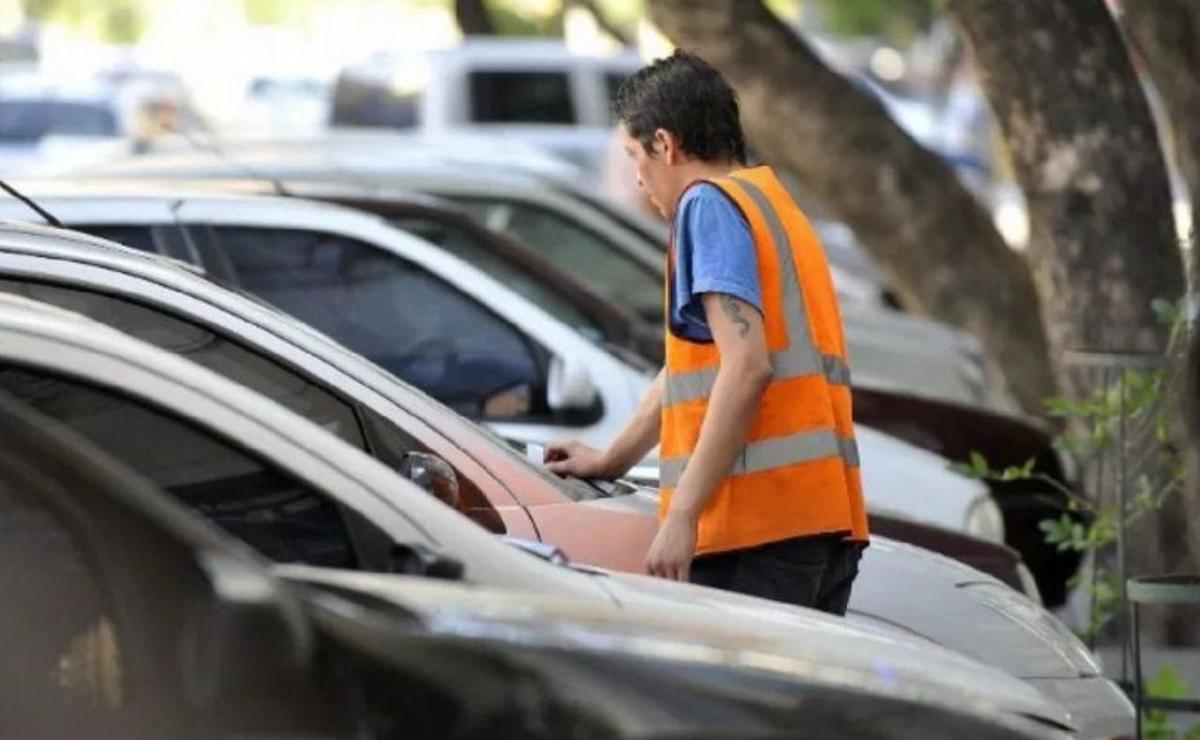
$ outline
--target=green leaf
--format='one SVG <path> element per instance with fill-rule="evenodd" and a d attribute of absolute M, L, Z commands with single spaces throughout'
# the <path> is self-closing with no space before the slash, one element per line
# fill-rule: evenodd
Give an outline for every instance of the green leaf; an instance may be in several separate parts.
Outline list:
<path fill-rule="evenodd" d="M 1146 684 L 1146 690 L 1149 695 L 1156 698 L 1177 699 L 1186 699 L 1190 693 L 1190 684 L 1184 680 L 1175 667 L 1170 665 L 1164 665 L 1153 679 Z"/>
<path fill-rule="evenodd" d="M 970 453 L 970 465 L 973 472 L 980 477 L 985 477 L 990 471 L 990 467 L 985 455 L 973 449 Z"/>

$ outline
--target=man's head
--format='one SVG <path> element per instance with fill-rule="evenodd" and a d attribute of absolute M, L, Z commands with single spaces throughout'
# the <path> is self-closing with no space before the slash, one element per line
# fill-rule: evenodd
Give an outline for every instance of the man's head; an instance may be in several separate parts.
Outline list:
<path fill-rule="evenodd" d="M 737 166 L 745 161 L 745 146 L 740 124 L 736 94 L 717 71 L 696 55 L 678 50 L 670 56 L 656 61 L 639 71 L 621 86 L 614 104 L 614 110 L 625 150 L 635 163 L 639 185 L 664 216 L 670 217 L 680 194 L 693 179 L 698 168 Z"/>

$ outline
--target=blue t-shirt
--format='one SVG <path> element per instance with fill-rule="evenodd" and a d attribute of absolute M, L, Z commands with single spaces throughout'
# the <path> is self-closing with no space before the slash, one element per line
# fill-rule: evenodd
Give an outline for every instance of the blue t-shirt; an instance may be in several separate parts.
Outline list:
<path fill-rule="evenodd" d="M 737 298 L 763 312 L 756 252 L 750 227 L 740 210 L 718 187 L 709 183 L 701 183 L 688 189 L 682 197 L 675 217 L 674 238 L 674 272 L 670 301 L 670 329 L 676 336 L 690 341 L 709 343 L 713 341 L 711 331 L 706 320 L 701 296 L 705 293 L 723 293 Z"/>

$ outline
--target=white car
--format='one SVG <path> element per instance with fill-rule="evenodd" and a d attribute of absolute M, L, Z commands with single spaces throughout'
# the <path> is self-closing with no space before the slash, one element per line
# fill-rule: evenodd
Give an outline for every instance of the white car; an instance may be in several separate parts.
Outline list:
<path fill-rule="evenodd" d="M 619 486 L 607 489 L 545 475 L 486 433 L 380 369 L 287 316 L 220 287 L 172 263 L 77 234 L 10 225 L 0 230 L 0 292 L 24 296 L 82 313 L 238 381 L 328 429 L 397 470 L 405 470 L 404 458 L 411 450 L 429 450 L 453 470 L 462 491 L 472 491 L 459 511 L 489 531 L 559 546 L 577 561 L 637 570 L 658 510 L 654 494 Z M 1088 737 L 1131 724 L 1128 708 L 1089 652 L 1046 611 L 980 571 L 876 535 L 866 554 L 851 604 L 851 617 L 898 628 L 969 655 L 1030 682 L 1064 705 Z M 587 549 L 588 531 L 604 531 L 599 549 Z M 635 580 L 631 583 L 658 588 L 661 582 Z M 620 560 L 622 547 L 630 551 L 628 560 Z M 934 541 L 943 541 L 946 534 L 933 532 Z"/>
<path fill-rule="evenodd" d="M 471 132 L 507 142 L 536 145 L 579 164 L 593 173 L 598 173 L 612 132 L 611 103 L 620 84 L 645 64 L 638 54 L 628 51 L 603 55 L 575 53 L 559 40 L 497 39 L 468 39 L 452 49 L 426 54 L 383 54 L 342 71 L 335 86 L 331 124 L 335 126 L 378 126 L 438 134 Z"/>
<path fill-rule="evenodd" d="M 563 271 L 585 281 L 597 293 L 653 322 L 661 321 L 665 240 L 661 227 L 592 194 L 572 174 L 519 146 L 515 152 L 484 148 L 478 141 L 461 148 L 457 141 L 440 143 L 407 137 L 355 133 L 289 141 L 223 140 L 221 156 L 180 150 L 108 162 L 73 172 L 72 177 L 94 176 L 144 179 L 271 178 L 335 182 L 426 192 L 456 202 L 489 228 L 511 234 Z M 972 406 L 991 404 L 993 400 L 985 382 L 980 342 L 967 334 L 934 321 L 881 308 L 876 300 L 853 300 L 870 292 L 861 284 L 860 267 L 851 250 L 844 268 L 836 261 L 846 250 L 829 250 L 835 283 L 843 297 L 844 320 L 856 385 L 891 390 Z M 845 241 L 834 225 L 828 227 L 832 245 Z"/>
<path fill-rule="evenodd" d="M 631 417 L 652 379 L 653 367 L 632 365 L 469 264 L 370 215 L 298 199 L 219 196 L 177 192 L 102 194 L 78 188 L 24 185 L 26 193 L 67 225 L 132 246 L 203 266 L 211 278 L 256 295 L 309 324 L 470 417 L 480 419 L 507 438 L 540 444 L 569 435 L 604 446 Z M 866 498 L 871 509 L 1001 542 L 1005 539 L 1002 513 L 982 483 L 951 473 L 947 460 L 859 424 L 857 430 Z M 0 218 L 30 218 L 21 203 L 0 202 Z"/>
<path fill-rule="evenodd" d="M 0 298 L 0 389 L 64 424 L 272 560 L 298 563 L 280 572 L 292 578 L 369 592 L 409 610 L 444 604 L 441 617 L 468 631 L 483 617 L 519 635 L 549 621 L 567 633 L 600 638 L 606 627 L 621 627 L 628 640 L 674 638 L 674 657 L 705 656 L 714 663 L 759 670 L 778 677 L 824 676 L 836 683 L 876 692 L 896 691 L 924 704 L 1025 718 L 1027 732 L 1056 736 L 1076 728 L 1068 713 L 1028 685 L 1000 671 L 895 631 L 856 626 L 815 612 L 684 584 L 665 584 L 643 577 L 613 577 L 557 566 L 507 546 L 361 452 L 274 403 L 203 368 L 59 308 L 29 308 L 28 301 Z"/>

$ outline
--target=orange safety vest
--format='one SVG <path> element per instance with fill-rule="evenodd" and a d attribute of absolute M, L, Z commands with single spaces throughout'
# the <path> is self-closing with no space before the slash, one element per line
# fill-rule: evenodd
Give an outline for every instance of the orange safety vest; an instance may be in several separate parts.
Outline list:
<path fill-rule="evenodd" d="M 697 555 L 744 548 L 805 535 L 848 532 L 852 539 L 867 541 L 868 531 L 852 417 L 849 370 L 840 311 L 829 267 L 814 229 L 770 168 L 761 165 L 711 180 L 738 206 L 750 226 L 756 250 L 766 338 L 774 371 L 734 466 L 704 508 L 698 525 Z M 716 344 L 688 341 L 672 335 L 668 313 L 660 459 L 661 491 L 660 516 L 666 515 L 676 486 L 697 443 L 721 359 Z M 668 312 L 673 282 L 674 238 L 667 255 Z"/>

